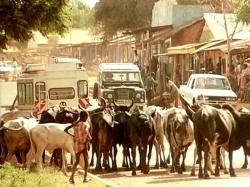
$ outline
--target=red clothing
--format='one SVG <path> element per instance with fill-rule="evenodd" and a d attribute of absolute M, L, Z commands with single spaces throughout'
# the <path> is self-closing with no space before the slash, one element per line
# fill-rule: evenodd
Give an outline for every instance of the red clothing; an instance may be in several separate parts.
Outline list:
<path fill-rule="evenodd" d="M 76 153 L 83 151 L 87 144 L 91 139 L 91 137 L 88 129 L 86 124 L 83 122 L 78 122 L 78 123 L 74 125 L 74 149 Z"/>

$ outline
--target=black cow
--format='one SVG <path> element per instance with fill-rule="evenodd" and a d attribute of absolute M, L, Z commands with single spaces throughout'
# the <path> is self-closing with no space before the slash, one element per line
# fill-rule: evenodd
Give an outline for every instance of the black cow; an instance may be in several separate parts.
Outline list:
<path fill-rule="evenodd" d="M 240 145 L 243 147 L 244 153 L 245 158 L 244 163 L 242 167 L 243 169 L 247 168 L 248 163 L 247 159 L 247 155 L 250 156 L 249 140 L 250 138 L 250 112 L 246 109 L 241 109 L 238 111 L 231 106 L 227 104 L 226 104 L 222 106 L 222 107 L 229 110 L 233 115 L 237 123 L 237 132 L 236 144 Z"/>
<path fill-rule="evenodd" d="M 136 175 L 136 146 L 140 147 L 139 148 L 140 159 L 140 163 L 139 165 L 143 173 L 146 174 L 149 172 L 149 162 L 151 157 L 152 147 L 155 136 L 153 121 L 152 117 L 141 111 L 137 108 L 137 110 L 131 114 L 130 118 L 128 120 L 128 133 L 132 146 L 132 175 Z M 148 163 L 146 163 L 147 146 L 149 145 L 148 159 Z"/>
<path fill-rule="evenodd" d="M 104 163 L 103 164 L 106 170 L 110 170 L 109 160 L 109 156 L 111 157 L 112 161 L 112 168 L 116 167 L 114 166 L 114 160 L 112 152 L 112 148 L 114 140 L 113 138 L 114 134 L 114 122 L 113 117 L 114 119 L 114 114 L 111 108 L 106 108 L 105 110 L 91 115 L 91 119 L 92 129 L 91 128 L 92 135 L 91 133 L 92 139 L 92 155 L 91 164 L 93 164 L 93 156 L 95 152 L 97 156 L 96 170 L 101 170 L 102 168 L 101 159 L 103 154 L 103 159 Z"/>
<path fill-rule="evenodd" d="M 233 167 L 232 163 L 233 157 L 233 150 L 240 148 L 236 143 L 235 139 L 237 135 L 236 121 L 232 115 L 228 110 L 224 109 L 218 109 L 214 107 L 206 105 L 203 105 L 194 113 L 192 117 L 194 125 L 194 135 L 196 143 L 197 149 L 198 158 L 199 166 L 199 178 L 209 178 L 208 170 L 207 166 L 208 162 L 208 155 L 211 148 L 216 148 L 216 161 L 215 176 L 219 176 L 220 158 L 220 147 L 222 146 L 229 151 L 230 171 L 230 176 L 236 176 Z M 201 165 L 202 157 L 201 150 L 204 150 L 204 174 Z"/>
<path fill-rule="evenodd" d="M 115 112 L 114 120 L 118 123 L 114 126 L 114 146 L 113 144 L 114 150 L 114 160 L 115 168 L 113 169 L 117 169 L 116 158 L 117 153 L 117 149 L 116 145 L 118 144 L 123 146 L 123 158 L 122 167 L 126 167 L 126 169 L 129 169 L 131 165 L 131 160 L 130 155 L 129 148 L 131 148 L 131 143 L 127 131 L 128 133 L 128 127 L 127 123 L 130 116 L 128 113 L 133 105 L 134 104 L 133 99 L 131 103 L 129 106 L 125 105 L 119 105 L 114 101 L 113 100 Z"/>

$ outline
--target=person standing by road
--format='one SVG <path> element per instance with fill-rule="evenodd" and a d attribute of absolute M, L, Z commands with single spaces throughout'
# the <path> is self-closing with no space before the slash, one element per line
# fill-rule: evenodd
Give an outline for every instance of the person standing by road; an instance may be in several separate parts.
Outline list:
<path fill-rule="evenodd" d="M 171 97 L 174 102 L 175 107 L 178 107 L 179 97 L 179 92 L 178 87 L 174 84 L 176 83 L 172 82 L 168 76 L 166 76 L 166 92 L 170 94 Z"/>
<path fill-rule="evenodd" d="M 154 78 L 155 75 L 154 72 L 151 72 L 148 77 L 147 76 L 145 83 L 146 81 L 145 87 L 146 91 L 146 95 L 148 103 L 149 106 L 151 104 L 151 100 L 153 96 L 154 90 L 154 89 L 156 82 Z"/>

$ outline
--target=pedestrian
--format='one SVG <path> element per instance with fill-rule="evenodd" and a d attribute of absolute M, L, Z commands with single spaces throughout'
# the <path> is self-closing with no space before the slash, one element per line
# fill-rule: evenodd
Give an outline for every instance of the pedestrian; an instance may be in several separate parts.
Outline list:
<path fill-rule="evenodd" d="M 232 89 L 236 94 L 238 91 L 238 89 L 237 76 L 234 65 L 232 65 L 234 64 L 230 65 L 229 73 L 228 75 L 228 79 L 232 88 Z"/>
<path fill-rule="evenodd" d="M 148 105 L 152 104 L 151 103 L 151 100 L 153 96 L 154 90 L 154 89 L 156 82 L 154 78 L 155 75 L 154 72 L 151 72 L 148 77 L 147 77 L 145 82 L 146 82 L 145 86 L 147 101 L 148 101 Z"/>
<path fill-rule="evenodd" d="M 178 107 L 179 97 L 179 92 L 178 87 L 174 84 L 176 83 L 172 82 L 168 76 L 166 76 L 166 92 L 169 93 L 170 96 L 174 102 L 175 107 Z"/>
<path fill-rule="evenodd" d="M 245 63 L 244 62 L 243 67 L 240 78 L 240 100 L 243 102 L 245 102 L 246 100 L 247 82 L 247 80 L 250 73 L 249 74 L 250 70 L 250 66 L 249 68 L 247 63 Z"/>
<path fill-rule="evenodd" d="M 247 103 L 250 103 L 250 77 L 248 77 L 247 87 L 246 100 Z"/>
<path fill-rule="evenodd" d="M 91 140 L 91 137 L 89 132 L 89 128 L 86 122 L 88 118 L 88 112 L 84 110 L 80 112 L 79 116 L 79 120 L 75 122 L 71 125 L 67 127 L 66 127 L 64 131 L 69 134 L 68 130 L 73 127 L 74 131 L 74 147 L 75 153 L 76 158 L 74 162 L 71 176 L 69 180 L 70 183 L 74 184 L 74 175 L 76 171 L 77 166 L 79 163 L 81 154 L 83 155 L 84 161 L 84 168 L 85 172 L 84 174 L 84 178 L 83 182 L 87 182 L 87 173 L 89 165 L 88 160 L 88 147 Z"/>

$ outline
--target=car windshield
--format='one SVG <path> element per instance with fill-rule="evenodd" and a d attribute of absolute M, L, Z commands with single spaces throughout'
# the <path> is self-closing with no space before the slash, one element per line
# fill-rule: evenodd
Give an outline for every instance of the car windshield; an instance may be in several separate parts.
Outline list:
<path fill-rule="evenodd" d="M 140 76 L 139 72 L 104 72 L 102 75 L 102 77 L 103 81 L 108 82 L 139 82 L 140 80 Z"/>
<path fill-rule="evenodd" d="M 202 78 L 197 78 L 195 84 L 195 88 L 198 89 L 215 89 L 226 90 L 230 90 L 230 86 L 228 80 L 224 78 L 213 78 L 209 77 L 205 78 L 204 77 Z"/>

